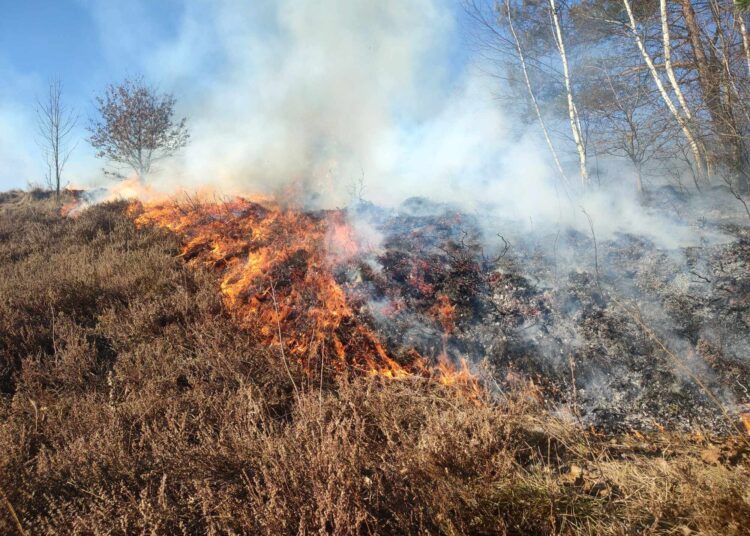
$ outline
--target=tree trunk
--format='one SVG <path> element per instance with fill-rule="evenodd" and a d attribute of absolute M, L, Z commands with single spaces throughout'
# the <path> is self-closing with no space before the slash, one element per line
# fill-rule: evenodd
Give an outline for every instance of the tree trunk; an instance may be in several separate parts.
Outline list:
<path fill-rule="evenodd" d="M 702 177 L 705 173 L 705 168 L 703 160 L 698 144 L 693 135 L 685 118 L 680 114 L 666 90 L 650 55 L 646 49 L 638 32 L 636 23 L 629 0 L 622 0 L 626 10 L 629 19 L 631 31 L 638 48 L 644 60 L 648 67 L 653 79 L 662 98 L 683 132 L 687 140 L 698 170 L 698 175 Z"/>
<path fill-rule="evenodd" d="M 61 167 L 60 162 L 60 107 L 59 98 L 55 97 L 55 108 L 53 116 L 53 153 L 55 173 L 55 187 L 56 199 L 59 200 L 60 196 Z"/>
<path fill-rule="evenodd" d="M 636 165 L 636 192 L 639 199 L 642 199 L 644 195 L 643 183 L 642 178 L 642 174 L 640 166 Z"/>
<path fill-rule="evenodd" d="M 581 178 L 584 187 L 588 186 L 589 182 L 589 178 L 586 160 L 586 154 L 579 117 L 573 96 L 570 75 L 564 42 L 560 24 L 559 14 L 554 0 L 548 0 L 550 8 L 550 12 L 553 23 L 555 40 L 560 56 L 563 69 L 564 82 L 567 96 L 567 100 L 570 124 L 573 137 L 578 153 Z"/>
<path fill-rule="evenodd" d="M 542 116 L 536 96 L 533 90 L 529 76 L 524 53 L 514 27 L 512 19 L 510 0 L 506 0 L 506 13 L 510 30 L 514 40 L 526 87 L 533 107 L 544 136 L 546 142 L 558 171 L 563 181 L 565 188 L 569 187 L 569 181 L 567 176 L 564 171 L 544 120 Z"/>
<path fill-rule="evenodd" d="M 671 60 L 671 40 L 669 28 L 667 5 L 667 0 L 660 0 L 660 13 L 662 32 L 662 36 L 664 55 L 665 70 L 673 90 L 687 119 L 691 119 L 692 115 L 674 73 Z"/>
<path fill-rule="evenodd" d="M 701 40 L 701 31 L 696 18 L 696 14 L 690 0 L 679 0 L 681 6 L 690 45 L 692 51 L 702 96 L 715 127 L 721 123 L 721 115 L 720 105 L 721 99 L 717 73 L 715 73 L 704 50 Z"/>
<path fill-rule="evenodd" d="M 744 51 L 748 68 L 748 72 L 750 75 L 750 40 L 748 37 L 747 27 L 745 22 L 743 13 L 736 13 L 736 19 L 738 20 L 743 44 Z"/>

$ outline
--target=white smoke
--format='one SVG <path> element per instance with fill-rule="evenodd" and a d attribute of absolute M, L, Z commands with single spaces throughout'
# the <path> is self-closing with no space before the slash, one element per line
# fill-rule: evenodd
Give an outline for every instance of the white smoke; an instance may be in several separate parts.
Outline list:
<path fill-rule="evenodd" d="M 570 225 L 588 232 L 588 224 L 580 207 L 585 205 L 603 238 L 621 229 L 642 233 L 671 247 L 690 237 L 690 232 L 642 213 L 631 187 L 623 186 L 615 195 L 595 193 L 571 202 L 561 189 L 546 147 L 534 130 L 526 133 L 495 99 L 502 82 L 487 76 L 483 64 L 456 61 L 456 52 L 467 48 L 457 27 L 457 6 L 447 0 L 272 0 L 250 3 L 234 0 L 187 2 L 174 37 L 154 49 L 145 66 L 150 78 L 180 97 L 183 110 L 190 119 L 193 139 L 189 147 L 163 170 L 162 179 L 169 188 L 213 185 L 221 194 L 291 192 L 314 206 L 341 206 L 349 202 L 353 184 L 362 181 L 364 197 L 378 204 L 396 204 L 411 196 L 426 196 L 433 200 L 457 203 L 470 210 L 543 223 Z M 623 185 L 633 182 L 624 176 Z"/>
<path fill-rule="evenodd" d="M 446 90 L 447 41 L 456 37 L 449 5 L 437 0 L 384 1 L 284 1 L 252 3 L 227 0 L 220 2 L 192 3 L 186 8 L 177 38 L 160 48 L 149 64 L 150 78 L 174 77 L 170 84 L 184 99 L 193 134 L 193 143 L 171 166 L 169 175 L 181 182 L 213 183 L 239 191 L 267 191 L 290 184 L 319 194 L 328 203 L 341 203 L 351 181 L 364 173 L 369 191 L 374 195 L 389 190 L 400 162 L 387 147 L 405 140 L 410 130 L 423 128 L 425 119 L 440 114 L 452 97 Z M 219 64 L 207 67 L 206 49 Z M 208 69 L 210 80 L 202 79 Z"/>
<path fill-rule="evenodd" d="M 538 224 L 571 225 L 587 232 L 589 226 L 580 208 L 585 205 L 603 238 L 619 229 L 645 233 L 672 246 L 690 233 L 674 232 L 673 224 L 645 215 L 627 186 L 615 194 L 597 193 L 572 201 L 562 192 L 546 147 L 533 127 L 528 131 L 494 99 L 503 82 L 488 76 L 480 60 L 466 61 L 467 44 L 459 29 L 460 5 L 447 0 L 176 0 L 168 5 L 173 16 L 165 31 L 148 15 L 159 7 L 143 0 L 117 4 L 104 0 L 79 0 L 92 12 L 110 75 L 142 73 L 161 90 L 176 94 L 179 114 L 188 117 L 192 138 L 188 148 L 162 164 L 150 179 L 151 185 L 166 191 L 213 188 L 219 195 L 284 192 L 314 206 L 342 206 L 349 202 L 354 185 L 366 199 L 381 204 L 396 204 L 413 195 L 458 204 L 468 210 Z M 70 163 L 77 176 L 101 177 L 101 163 L 93 163 L 91 149 L 80 151 Z"/>

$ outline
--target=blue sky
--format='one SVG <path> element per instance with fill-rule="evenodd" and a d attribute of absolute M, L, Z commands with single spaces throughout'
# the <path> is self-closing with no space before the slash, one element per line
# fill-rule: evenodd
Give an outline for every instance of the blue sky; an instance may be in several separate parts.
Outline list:
<path fill-rule="evenodd" d="M 39 148 L 34 141 L 34 118 L 36 99 L 42 96 L 49 81 L 56 78 L 62 81 L 65 101 L 80 117 L 74 136 L 78 141 L 86 135 L 87 118 L 94 113 L 93 97 L 105 83 L 142 70 L 142 63 L 138 57 L 146 47 L 153 46 L 175 34 L 181 7 L 178 3 L 163 0 L 149 3 L 129 2 L 119 8 L 120 16 L 131 15 L 133 23 L 150 22 L 144 25 L 140 43 L 134 47 L 132 39 L 123 40 L 114 32 L 107 35 L 103 19 L 107 16 L 107 3 L 82 0 L 0 0 L 0 78 L 5 82 L 0 85 L 0 133 L 5 132 L 0 149 L 0 157 L 5 161 L 0 176 L 0 190 L 25 186 L 29 183 L 39 182 L 43 169 Z M 76 171 L 93 166 L 92 152 L 85 142 L 79 141 L 72 156 L 71 170 Z M 123 31 L 131 25 L 123 22 Z"/>
<path fill-rule="evenodd" d="M 198 158 L 203 173 L 210 172 L 210 161 L 224 145 L 215 138 L 227 125 L 245 144 L 227 151 L 226 161 L 233 162 L 233 170 L 219 169 L 217 174 L 238 174 L 238 166 L 263 166 L 265 173 L 299 173 L 300 166 L 324 165 L 309 159 L 310 146 L 325 148 L 327 158 L 336 152 L 360 154 L 370 139 L 359 139 L 360 131 L 388 128 L 377 119 L 378 114 L 391 114 L 401 125 L 416 125 L 441 106 L 446 94 L 463 75 L 471 55 L 461 33 L 459 3 L 446 0 L 327 0 L 319 2 L 312 0 L 0 0 L 0 125 L 0 191 L 41 181 L 43 170 L 40 152 L 34 141 L 34 107 L 50 79 L 59 78 L 63 84 L 65 101 L 81 116 L 74 136 L 78 143 L 66 174 L 75 185 L 96 185 L 102 182 L 101 166 L 85 141 L 88 118 L 94 114 L 94 97 L 108 83 L 136 74 L 144 74 L 149 82 L 178 96 L 180 112 L 195 120 L 193 168 Z M 261 144 L 265 153 L 290 143 L 299 150 L 290 160 L 300 160 L 295 168 L 241 157 Z M 262 122 L 265 133 L 278 133 L 278 139 L 260 140 L 257 131 L 243 131 L 241 125 Z M 240 121 L 229 106 L 243 107 L 245 102 L 260 103 Z M 301 140 L 296 132 L 301 121 L 309 124 L 314 143 Z M 350 89 L 363 102 L 359 103 L 346 92 L 350 80 L 354 80 Z M 314 28 L 305 28 L 305 19 L 318 20 Z M 340 103 L 342 117 L 328 121 L 329 116 L 337 114 Z M 319 114 L 309 118 L 311 109 L 321 109 Z M 200 145 L 211 135 L 213 144 Z M 341 123 L 352 123 L 348 131 Z"/>
<path fill-rule="evenodd" d="M 130 63 L 145 51 L 176 35 L 183 8 L 182 2 L 167 0 L 118 2 L 93 0 L 0 0 L 0 55 L 6 66 L 25 76 L 45 79 L 56 76 L 63 78 L 70 91 L 77 97 L 89 90 L 94 83 L 102 79 L 118 76 L 127 71 Z"/>
<path fill-rule="evenodd" d="M 40 76 L 44 77 L 62 70 L 75 75 L 90 72 L 91 66 L 102 64 L 103 58 L 99 52 L 95 24 L 90 12 L 80 3 L 74 1 L 30 0 L 22 2 L 5 0 L 2 4 L 2 15 L 0 19 L 0 49 L 9 68 L 29 76 Z M 66 83 L 76 92 L 84 89 L 79 76 L 70 76 Z"/>

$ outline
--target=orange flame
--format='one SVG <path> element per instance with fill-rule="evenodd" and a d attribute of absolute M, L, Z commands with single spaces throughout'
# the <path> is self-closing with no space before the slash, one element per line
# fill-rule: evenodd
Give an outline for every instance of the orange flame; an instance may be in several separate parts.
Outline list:
<path fill-rule="evenodd" d="M 445 334 L 448 335 L 455 329 L 455 306 L 451 303 L 449 298 L 444 294 L 439 294 L 437 302 L 432 308 L 432 311 L 439 321 L 443 328 Z"/>
<path fill-rule="evenodd" d="M 75 199 L 64 204 L 60 208 L 60 216 L 64 218 L 69 217 L 73 217 L 77 215 L 77 212 L 81 205 L 80 199 Z"/>
<path fill-rule="evenodd" d="M 261 335 L 268 344 L 279 346 L 307 371 L 313 373 L 321 367 L 341 372 L 351 369 L 394 379 L 412 376 L 431 377 L 443 385 L 457 386 L 477 396 L 480 391 L 478 382 L 463 359 L 458 369 L 443 352 L 435 369 L 430 368 L 424 358 L 413 350 L 404 364 L 389 355 L 376 334 L 359 320 L 349 305 L 345 290 L 334 278 L 335 266 L 354 257 L 358 252 L 357 241 L 341 210 L 314 215 L 268 203 L 260 204 L 241 197 L 225 203 L 182 204 L 158 202 L 130 205 L 137 225 L 156 224 L 176 232 L 183 241 L 182 256 L 191 263 L 208 267 L 219 272 L 221 290 L 227 307 L 242 321 L 259 325 Z M 434 310 L 447 335 L 454 328 L 454 308 L 446 296 L 440 296 Z"/>

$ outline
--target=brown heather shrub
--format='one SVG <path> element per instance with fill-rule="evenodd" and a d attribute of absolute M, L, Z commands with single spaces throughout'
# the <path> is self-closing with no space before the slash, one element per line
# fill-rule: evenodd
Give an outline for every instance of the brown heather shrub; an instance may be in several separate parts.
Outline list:
<path fill-rule="evenodd" d="M 222 306 L 213 276 L 185 267 L 174 238 L 157 229 L 136 229 L 126 215 L 124 203 L 103 204 L 86 210 L 76 219 L 59 218 L 56 205 L 42 194 L 0 194 L 0 368 L 0 534 L 643 534 L 747 534 L 750 517 L 750 477 L 745 444 L 730 438 L 713 447 L 706 441 L 666 435 L 651 439 L 595 437 L 547 415 L 520 393 L 475 402 L 424 380 L 388 381 L 376 378 L 341 378 L 320 389 L 296 370 L 292 372 L 301 392 L 297 396 L 279 355 L 258 343 L 251 329 L 240 329 Z M 715 459 L 700 459 L 706 447 L 715 449 Z"/>

